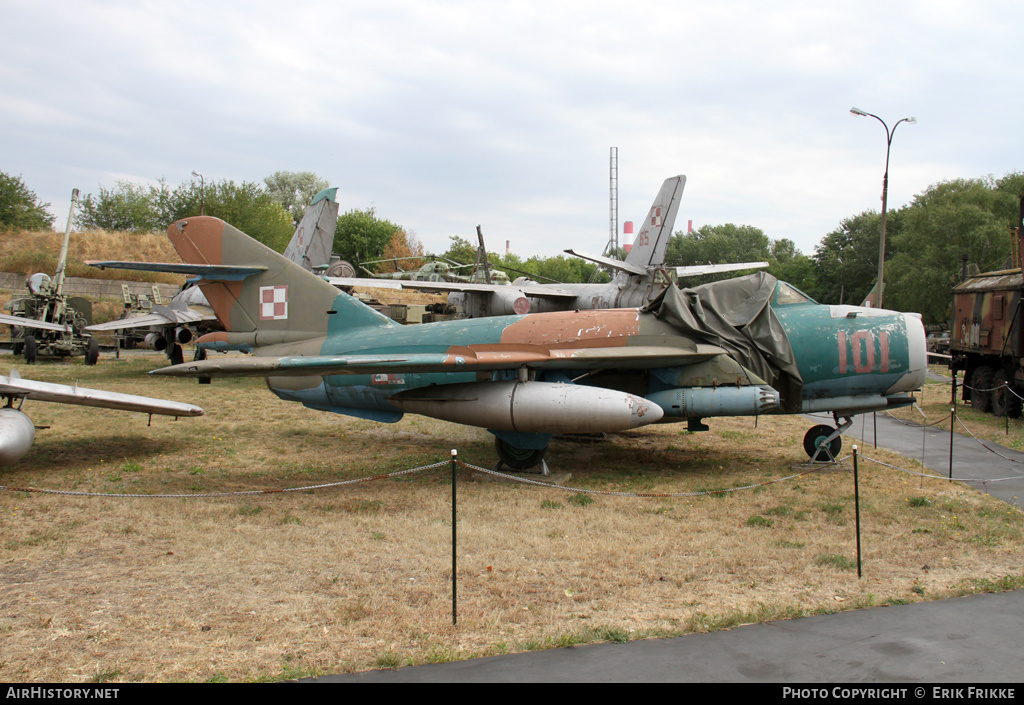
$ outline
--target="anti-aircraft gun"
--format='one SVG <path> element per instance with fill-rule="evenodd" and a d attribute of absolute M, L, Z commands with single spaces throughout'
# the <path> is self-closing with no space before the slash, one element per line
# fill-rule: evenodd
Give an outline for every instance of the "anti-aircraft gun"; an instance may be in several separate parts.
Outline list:
<path fill-rule="evenodd" d="M 33 274 L 26 283 L 30 296 L 14 298 L 3 306 L 8 315 L 0 315 L 0 322 L 11 326 L 11 342 L 15 355 L 23 355 L 28 364 L 34 363 L 38 356 L 57 357 L 84 355 L 86 364 L 95 365 L 99 356 L 98 341 L 84 330 L 92 323 L 92 303 L 85 298 L 66 296 L 63 291 L 72 218 L 78 201 L 79 189 L 73 189 L 71 205 L 55 277 L 40 273 Z"/>

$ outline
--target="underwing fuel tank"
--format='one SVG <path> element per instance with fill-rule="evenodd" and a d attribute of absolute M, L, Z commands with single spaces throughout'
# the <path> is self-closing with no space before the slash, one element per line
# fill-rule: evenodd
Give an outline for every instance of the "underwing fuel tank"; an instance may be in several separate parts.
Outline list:
<path fill-rule="evenodd" d="M 657 422 L 663 415 L 662 407 L 641 397 L 615 390 L 564 383 L 510 381 L 506 382 L 481 382 L 424 387 L 404 391 L 390 397 L 389 401 L 401 410 L 443 420 L 496 430 L 549 434 L 610 432 L 633 428 Z"/>
<path fill-rule="evenodd" d="M 0 408 L 0 466 L 6 466 L 15 464 L 26 454 L 34 441 L 35 429 L 34 424 L 28 416 L 19 410 L 11 408 Z"/>

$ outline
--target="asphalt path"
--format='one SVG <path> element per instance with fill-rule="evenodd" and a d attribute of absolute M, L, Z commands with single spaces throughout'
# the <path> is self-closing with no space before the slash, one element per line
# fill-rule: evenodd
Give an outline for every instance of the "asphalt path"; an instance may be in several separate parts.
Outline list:
<path fill-rule="evenodd" d="M 624 683 L 695 682 L 726 684 L 776 684 L 758 692 L 784 698 L 843 699 L 857 695 L 862 699 L 962 699 L 1020 697 L 1024 688 L 1015 686 L 1024 679 L 1024 590 L 997 593 L 749 625 L 725 631 L 615 644 L 605 643 L 436 664 L 319 677 L 310 681 L 338 683 Z M 844 455 L 855 442 L 868 460 L 875 443 L 923 462 L 932 473 L 962 481 L 1019 507 L 1024 491 L 1024 454 L 991 444 L 983 445 L 968 435 L 950 433 L 877 414 L 857 419 L 844 438 Z M 873 693 L 836 689 L 834 684 L 907 684 Z M 985 692 L 967 690 L 988 684 L 1010 686 Z M 810 692 L 825 685 L 824 695 Z"/>

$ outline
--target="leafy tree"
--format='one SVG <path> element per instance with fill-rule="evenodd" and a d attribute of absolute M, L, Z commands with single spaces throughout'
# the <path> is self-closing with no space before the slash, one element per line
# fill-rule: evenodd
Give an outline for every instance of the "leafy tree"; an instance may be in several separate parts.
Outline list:
<path fill-rule="evenodd" d="M 666 251 L 665 264 L 670 267 L 709 264 L 722 264 L 742 262 L 769 261 L 772 242 L 761 229 L 747 225 L 729 224 L 719 225 L 705 225 L 690 233 L 676 232 L 670 240 Z M 726 272 L 685 278 L 679 285 L 690 286 L 734 277 L 743 272 Z"/>
<path fill-rule="evenodd" d="M 112 231 L 150 232 L 160 231 L 161 227 L 157 211 L 153 208 L 152 192 L 154 187 L 147 187 L 127 181 L 118 181 L 114 189 L 107 189 L 100 187 L 98 197 L 88 194 L 82 199 L 74 220 L 78 229 L 100 229 Z"/>
<path fill-rule="evenodd" d="M 329 187 L 329 182 L 319 177 L 313 172 L 298 172 L 278 171 L 264 179 L 268 192 L 272 198 L 287 210 L 291 214 L 293 225 L 297 226 L 304 214 L 305 210 L 317 193 Z"/>
<path fill-rule="evenodd" d="M 0 229 L 7 230 L 21 229 L 30 230 L 52 229 L 54 217 L 47 212 L 50 203 L 40 203 L 35 193 L 28 189 L 20 176 L 16 177 L 0 172 Z"/>
<path fill-rule="evenodd" d="M 983 271 L 1010 267 L 1010 229 L 1016 222 L 1018 202 L 1013 190 L 1024 182 L 1024 175 L 1016 174 L 997 182 L 990 177 L 981 179 L 959 179 L 935 184 L 917 196 L 906 210 L 904 227 L 891 239 L 896 253 L 887 265 L 885 307 L 922 313 L 925 323 L 939 323 L 948 321 L 951 303 L 951 288 L 959 281 L 965 255 Z"/>
<path fill-rule="evenodd" d="M 770 239 L 758 228 L 746 225 L 729 224 L 720 225 L 705 225 L 690 233 L 675 233 L 670 240 L 666 253 L 666 265 L 671 266 L 683 266 L 708 263 L 719 264 L 752 261 L 766 261 L 769 255 Z"/>
<path fill-rule="evenodd" d="M 339 216 L 336 226 L 333 250 L 343 259 L 351 262 L 376 260 L 381 259 L 386 248 L 396 233 L 405 232 L 404 228 L 389 221 L 378 218 L 373 207 L 363 210 L 353 209 Z"/>
<path fill-rule="evenodd" d="M 809 292 L 817 287 L 817 274 L 814 260 L 797 250 L 793 241 L 785 238 L 771 241 L 767 262 L 769 262 L 768 272 L 779 279 L 789 283 L 813 297 Z"/>
<path fill-rule="evenodd" d="M 162 179 L 158 186 L 144 186 L 126 181 L 119 181 L 114 189 L 100 188 L 98 196 L 86 195 L 74 222 L 79 229 L 92 228 L 138 232 L 161 232 L 173 221 L 203 213 L 223 220 L 279 252 L 286 247 L 294 228 L 289 213 L 255 182 L 237 183 L 227 180 L 202 186 L 190 181 L 176 188 L 169 187 Z"/>
<path fill-rule="evenodd" d="M 562 254 L 552 257 L 543 258 L 536 256 L 528 258 L 523 264 L 523 270 L 535 273 L 536 276 L 564 283 L 581 283 L 592 282 L 601 283 L 610 281 L 611 277 L 596 264 L 577 257 L 567 257 Z"/>
<path fill-rule="evenodd" d="M 814 258 L 817 270 L 816 279 L 812 288 L 805 292 L 822 303 L 837 304 L 841 303 L 859 305 L 871 290 L 877 278 L 881 213 L 873 211 L 865 211 L 841 222 L 839 228 L 826 235 L 816 248 Z M 891 259 L 895 252 L 894 243 L 902 227 L 904 211 L 889 211 L 887 219 L 887 259 Z M 891 281 L 887 275 L 886 302 L 891 291 Z"/>
<path fill-rule="evenodd" d="M 287 210 L 275 201 L 273 197 L 254 182 L 244 182 L 237 184 L 233 181 L 223 181 L 206 187 L 205 202 L 205 214 L 221 219 L 278 252 L 283 252 L 294 232 L 294 226 Z"/>
<path fill-rule="evenodd" d="M 441 255 L 446 258 L 462 264 L 472 264 L 475 259 L 477 248 L 467 240 L 457 235 L 451 235 L 449 238 L 451 243 L 447 251 Z"/>
<path fill-rule="evenodd" d="M 382 258 L 389 261 L 380 262 L 374 269 L 379 273 L 403 271 L 409 271 L 417 269 L 423 265 L 424 252 L 423 247 L 415 235 L 404 231 L 396 231 L 382 253 Z"/>

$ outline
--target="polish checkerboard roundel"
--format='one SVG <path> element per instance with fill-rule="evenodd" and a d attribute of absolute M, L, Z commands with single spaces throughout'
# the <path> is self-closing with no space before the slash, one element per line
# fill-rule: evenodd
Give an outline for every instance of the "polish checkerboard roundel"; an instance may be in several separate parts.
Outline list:
<path fill-rule="evenodd" d="M 259 291 L 260 295 L 260 316 L 261 320 L 288 320 L 288 285 L 280 285 L 278 286 L 272 286 L 260 287 Z"/>

